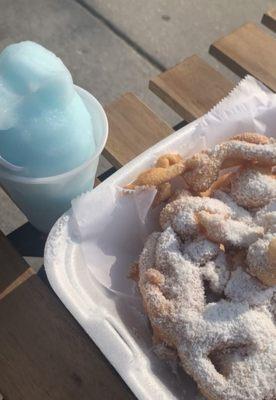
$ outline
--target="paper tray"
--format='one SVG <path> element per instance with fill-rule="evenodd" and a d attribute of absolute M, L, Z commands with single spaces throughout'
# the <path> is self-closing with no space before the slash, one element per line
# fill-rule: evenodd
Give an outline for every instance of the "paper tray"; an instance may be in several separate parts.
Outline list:
<path fill-rule="evenodd" d="M 251 77 L 247 77 L 231 95 L 205 117 L 186 126 L 151 148 L 114 174 L 92 191 L 73 202 L 73 208 L 58 220 L 49 235 L 45 250 L 45 266 L 48 278 L 54 290 L 66 306 L 116 369 L 137 397 L 141 400 L 201 399 L 193 380 L 175 364 L 171 365 L 157 358 L 152 349 L 151 333 L 147 319 L 144 315 L 140 299 L 133 291 L 135 286 L 127 280 L 127 268 L 139 253 L 146 235 L 155 228 L 156 215 L 143 215 L 143 209 L 147 210 L 154 195 L 153 191 L 149 191 L 147 197 L 134 199 L 135 209 L 130 208 L 134 202 L 122 196 L 119 188 L 133 179 L 139 171 L 151 166 L 156 156 L 171 151 L 176 151 L 186 156 L 207 146 L 211 146 L 232 135 L 248 129 L 276 136 L 276 96 Z M 122 229 L 117 230 L 115 235 L 107 236 L 119 219 Z M 104 226 L 107 220 L 112 221 L 113 226 Z M 137 223 L 142 225 L 143 229 L 136 229 Z"/>
<path fill-rule="evenodd" d="M 129 304 L 129 299 L 107 290 L 91 273 L 84 260 L 79 240 L 76 234 L 76 223 L 71 210 L 59 219 L 51 231 L 45 247 L 45 266 L 48 278 L 53 289 L 80 324 L 101 350 L 139 399 L 155 400 L 187 399 L 195 399 L 198 392 L 194 383 L 180 368 L 174 371 L 171 366 L 159 360 L 152 350 L 151 334 L 147 320 L 142 311 L 141 304 Z M 95 191 L 104 185 L 112 186 L 113 182 L 125 174 L 126 168 L 123 168 L 95 189 Z M 181 130 L 184 134 L 190 130 L 191 126 L 187 126 Z M 138 344 L 143 342 L 143 350 Z"/>

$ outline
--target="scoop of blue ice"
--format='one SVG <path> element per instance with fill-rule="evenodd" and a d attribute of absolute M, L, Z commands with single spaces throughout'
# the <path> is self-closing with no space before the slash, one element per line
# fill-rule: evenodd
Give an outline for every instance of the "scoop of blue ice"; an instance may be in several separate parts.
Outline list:
<path fill-rule="evenodd" d="M 95 151 L 95 145 L 91 118 L 82 100 L 76 91 L 70 73 L 61 60 L 51 52 L 40 45 L 29 41 L 8 45 L 0 55 L 0 168 L 6 168 L 20 175 L 36 177 L 42 177 L 60 174 L 79 166 L 93 155 Z"/>

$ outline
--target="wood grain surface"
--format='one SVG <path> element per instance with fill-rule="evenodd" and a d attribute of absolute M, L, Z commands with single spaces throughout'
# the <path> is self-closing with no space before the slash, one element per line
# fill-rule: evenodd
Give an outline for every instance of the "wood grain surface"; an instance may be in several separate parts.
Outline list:
<path fill-rule="evenodd" d="M 262 23 L 275 32 L 276 32 L 276 8 L 275 8 L 268 11 L 264 14 L 262 19 Z"/>
<path fill-rule="evenodd" d="M 108 400 L 119 399 L 136 399 L 93 342 L 73 318 L 54 294 L 32 271 L 26 263 L 13 248 L 1 232 L 0 234 L 0 392 L 5 400 L 48 400 L 104 399 Z"/>
<path fill-rule="evenodd" d="M 248 23 L 212 44 L 210 48 L 210 53 L 239 75 L 244 76 L 247 72 L 257 78 L 274 91 L 276 91 L 276 39 L 253 23 Z"/>
<path fill-rule="evenodd" d="M 119 168 L 165 137 L 174 130 L 162 120 L 149 108 L 132 93 L 126 93 L 105 108 L 109 123 L 109 137 L 105 148 L 103 154 L 116 168 Z"/>
<path fill-rule="evenodd" d="M 185 120 L 189 122 L 201 116 L 207 112 L 233 88 L 233 84 L 195 54 L 177 65 L 170 69 L 151 79 L 148 87 L 168 105 L 178 113 Z"/>

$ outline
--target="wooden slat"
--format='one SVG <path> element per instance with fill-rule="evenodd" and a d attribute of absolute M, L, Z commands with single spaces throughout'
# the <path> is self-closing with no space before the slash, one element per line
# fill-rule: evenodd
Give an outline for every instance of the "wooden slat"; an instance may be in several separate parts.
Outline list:
<path fill-rule="evenodd" d="M 254 76 L 276 92 L 276 40 L 253 23 L 248 23 L 212 44 L 209 52 L 221 61 L 239 75 L 242 76 L 248 73 Z"/>
<path fill-rule="evenodd" d="M 94 187 L 98 186 L 101 182 L 98 178 L 96 178 L 94 183 Z"/>
<path fill-rule="evenodd" d="M 0 280 L 2 297 L 0 301 L 0 391 L 5 400 L 20 400 L 24 399 L 33 400 L 97 400 L 101 398 L 106 400 L 121 399 L 134 399 L 134 397 L 115 371 L 93 343 L 57 298 L 36 275 L 34 275 L 28 266 L 11 246 L 7 239 L 0 232 Z"/>
<path fill-rule="evenodd" d="M 106 111 L 109 123 L 109 137 L 105 148 L 103 154 L 115 167 L 119 168 L 156 143 L 164 138 L 174 130 L 170 127 L 132 93 L 126 93 L 117 100 L 106 107 Z"/>
<path fill-rule="evenodd" d="M 276 32 L 276 8 L 275 8 L 268 11 L 264 14 L 262 19 L 262 23 L 275 32 Z"/>
<path fill-rule="evenodd" d="M 30 277 L 33 273 L 32 269 L 28 265 L 21 257 L 14 257 L 14 250 L 2 232 L 0 230 L 0 299 L 13 288 L 20 284 Z"/>
<path fill-rule="evenodd" d="M 193 55 L 174 67 L 150 80 L 149 87 L 150 89 L 187 121 L 191 121 L 201 116 L 207 112 L 233 88 L 233 84 L 196 55 Z"/>

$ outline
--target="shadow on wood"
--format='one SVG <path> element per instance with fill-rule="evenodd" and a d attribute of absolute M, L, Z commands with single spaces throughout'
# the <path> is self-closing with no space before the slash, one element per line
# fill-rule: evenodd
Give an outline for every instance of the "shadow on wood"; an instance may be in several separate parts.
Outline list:
<path fill-rule="evenodd" d="M 11 233 L 7 236 L 12 244 L 22 256 L 31 257 L 43 257 L 45 243 L 47 238 L 46 234 L 42 233 L 35 228 L 28 222 L 23 225 Z"/>
<path fill-rule="evenodd" d="M 78 399 L 89 400 L 102 398 L 107 400 L 118 399 L 136 399 L 93 342 L 86 334 L 61 303 L 46 287 L 37 276 L 33 275 L 7 294 L 0 302 L 0 346 L 1 350 L 0 365 L 0 385 L 4 398 L 18 400 L 22 399 L 61 400 Z"/>

